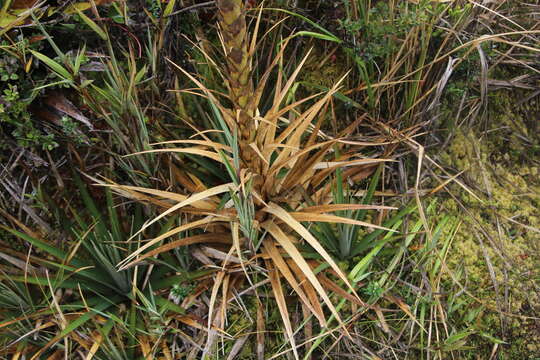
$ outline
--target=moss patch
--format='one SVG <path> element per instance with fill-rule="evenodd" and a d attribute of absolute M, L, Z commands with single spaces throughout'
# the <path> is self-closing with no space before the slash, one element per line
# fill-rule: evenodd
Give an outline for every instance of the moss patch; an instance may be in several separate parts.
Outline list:
<path fill-rule="evenodd" d="M 486 309 L 482 316 L 480 326 L 509 344 L 502 345 L 501 357 L 511 359 L 528 359 L 540 353 L 540 321 L 533 319 L 540 311 L 540 299 L 536 290 L 540 276 L 540 232 L 540 181 L 538 161 L 539 155 L 538 117 L 540 113 L 538 104 L 534 99 L 517 106 L 524 95 L 501 91 L 489 98 L 490 105 L 485 119 L 470 128 L 460 128 L 455 130 L 450 144 L 439 158 L 442 164 L 457 171 L 467 170 L 460 179 L 480 200 L 455 183 L 450 186 L 448 191 L 455 197 L 446 199 L 443 204 L 445 210 L 462 218 L 463 224 L 454 241 L 454 248 L 448 261 L 449 267 L 457 272 L 462 271 L 462 285 L 483 303 Z"/>

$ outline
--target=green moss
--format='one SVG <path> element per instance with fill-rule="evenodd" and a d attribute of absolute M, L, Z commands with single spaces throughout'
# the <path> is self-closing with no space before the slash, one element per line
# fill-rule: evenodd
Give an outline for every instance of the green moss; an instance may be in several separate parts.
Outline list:
<path fill-rule="evenodd" d="M 300 75 L 299 75 L 302 81 L 310 85 L 314 85 L 318 87 L 331 88 L 349 69 L 346 63 L 346 58 L 342 55 L 337 54 L 327 59 L 323 62 L 320 60 L 325 58 L 327 54 L 325 54 L 321 49 L 316 49 L 314 54 L 310 55 Z"/>
<path fill-rule="evenodd" d="M 529 102 L 521 106 L 515 106 L 523 96 L 514 96 L 508 92 L 501 91 L 490 97 L 488 111 L 483 121 L 470 128 L 456 130 L 448 147 L 439 159 L 444 165 L 458 171 L 465 170 L 461 180 L 481 201 L 456 184 L 450 185 L 449 190 L 458 200 L 446 199 L 442 205 L 446 212 L 461 218 L 463 223 L 454 240 L 448 264 L 451 269 L 463 268 L 462 282 L 471 293 L 481 300 L 486 309 L 477 326 L 504 340 L 509 343 L 501 346 L 505 358 L 526 359 L 539 352 L 540 334 L 534 330 L 535 324 L 533 320 L 518 317 L 532 317 L 540 311 L 539 300 L 532 284 L 540 278 L 540 252 L 538 246 L 540 223 L 540 183 L 538 167 L 533 160 L 539 142 L 538 133 L 530 130 L 539 125 L 530 123 L 538 112 L 538 103 Z M 487 350 L 491 345 L 477 338 L 478 344 L 484 344 Z M 497 308 L 511 315 L 499 315 Z M 499 291 L 495 294 L 493 277 Z M 462 210 L 457 201 L 468 210 Z"/>

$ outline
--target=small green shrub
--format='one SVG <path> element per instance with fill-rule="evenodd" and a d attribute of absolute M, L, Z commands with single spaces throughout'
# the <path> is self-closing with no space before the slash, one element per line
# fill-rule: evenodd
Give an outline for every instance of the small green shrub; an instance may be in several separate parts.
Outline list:
<path fill-rule="evenodd" d="M 43 129 L 41 129 L 33 123 L 29 107 L 34 99 L 33 89 L 34 85 L 30 74 L 26 72 L 20 58 L 13 55 L 19 54 L 30 46 L 27 39 L 21 39 L 17 44 L 11 45 L 4 40 L 0 45 L 0 50 L 4 50 L 0 53 L 0 147 L 4 150 L 8 149 L 11 143 L 15 142 L 19 146 L 26 148 L 37 148 L 45 150 L 51 150 L 58 146 L 53 134 Z"/>

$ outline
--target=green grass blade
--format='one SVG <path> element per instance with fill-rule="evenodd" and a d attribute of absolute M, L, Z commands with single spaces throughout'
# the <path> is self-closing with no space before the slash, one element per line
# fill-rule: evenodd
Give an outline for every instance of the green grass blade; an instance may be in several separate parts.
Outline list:
<path fill-rule="evenodd" d="M 106 32 L 98 25 L 91 19 L 84 14 L 83 12 L 76 8 L 78 14 L 83 21 L 97 34 L 104 40 L 108 40 L 108 36 Z"/>
<path fill-rule="evenodd" d="M 73 80 L 72 76 L 67 69 L 66 69 L 61 65 L 52 59 L 45 55 L 33 50 L 29 50 L 33 55 L 44 63 L 48 66 L 55 72 L 64 79 Z"/>

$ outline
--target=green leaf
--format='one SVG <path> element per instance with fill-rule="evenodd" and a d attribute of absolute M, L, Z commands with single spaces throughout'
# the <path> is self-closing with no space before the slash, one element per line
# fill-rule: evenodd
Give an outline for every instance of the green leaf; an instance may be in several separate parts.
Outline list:
<path fill-rule="evenodd" d="M 166 17 L 168 17 L 173 11 L 175 6 L 176 0 L 169 0 L 166 7 L 163 12 L 163 16 Z"/>
<path fill-rule="evenodd" d="M 156 302 L 162 309 L 171 311 L 175 312 L 179 314 L 185 314 L 186 310 L 182 307 L 174 303 L 163 297 L 155 297 Z"/>
<path fill-rule="evenodd" d="M 232 165 L 228 160 L 224 154 L 222 150 L 218 150 L 220 155 L 221 156 L 231 179 L 234 183 L 234 184 L 239 185 L 239 180 L 237 176 L 236 171 Z"/>
<path fill-rule="evenodd" d="M 9 232 L 17 237 L 26 241 L 43 251 L 63 261 L 67 258 L 67 254 L 54 246 L 52 246 L 42 241 L 13 229 L 0 225 L 0 229 L 1 228 Z M 71 263 L 76 267 L 84 267 L 90 264 L 74 259 Z"/>
<path fill-rule="evenodd" d="M 71 4 L 64 10 L 64 13 L 70 15 L 70 14 L 74 14 L 79 11 L 83 11 L 91 8 L 92 6 L 90 2 L 81 2 L 77 3 Z"/>
<path fill-rule="evenodd" d="M 9 29 L 15 25 L 17 25 L 18 21 L 17 22 L 18 17 L 7 13 L 0 13 L 0 28 L 4 28 Z"/>
<path fill-rule="evenodd" d="M 60 85 L 66 84 L 70 84 L 72 81 L 69 79 L 65 79 L 58 81 L 49 83 L 33 88 L 33 94 L 37 94 L 40 90 L 50 87 L 54 87 Z"/>
<path fill-rule="evenodd" d="M 63 78 L 66 79 L 73 80 L 73 78 L 69 71 L 67 70 L 61 65 L 52 59 L 45 55 L 33 50 L 29 51 L 36 57 L 43 62 L 59 75 Z"/>
<path fill-rule="evenodd" d="M 485 332 L 480 332 L 479 335 L 487 339 L 493 343 L 498 344 L 506 344 L 508 343 L 491 335 Z"/>
<path fill-rule="evenodd" d="M 195 162 L 210 173 L 219 179 L 225 179 L 227 178 L 223 176 L 226 175 L 223 171 L 223 170 L 216 166 L 214 164 L 213 160 L 208 159 L 197 155 L 187 154 L 187 153 L 183 155 Z"/>
<path fill-rule="evenodd" d="M 80 177 L 77 173 L 74 173 L 74 179 L 76 184 L 78 188 L 83 201 L 86 207 L 97 222 L 96 227 L 97 233 L 101 235 L 105 237 L 108 232 L 105 226 L 101 213 L 97 208 L 97 207 L 89 193 L 85 185 L 82 181 Z"/>
<path fill-rule="evenodd" d="M 82 11 L 77 8 L 75 8 L 78 14 L 85 23 L 95 32 L 104 40 L 108 40 L 108 36 L 106 32 L 102 29 L 91 19 L 85 15 Z"/>
<path fill-rule="evenodd" d="M 192 272 L 188 272 L 178 275 L 171 276 L 166 278 L 156 279 L 153 283 L 153 289 L 157 291 L 162 289 L 171 287 L 172 286 L 186 281 L 191 280 L 210 274 L 215 271 L 211 269 L 201 270 Z"/>
<path fill-rule="evenodd" d="M 368 248 L 373 245 L 373 241 L 379 236 L 387 230 L 377 229 L 362 238 L 362 240 L 357 244 L 356 244 L 351 253 L 351 256 L 355 256 Z M 411 212 L 415 209 L 417 205 L 413 204 L 404 208 L 391 218 L 385 222 L 381 225 L 386 228 L 391 228 L 405 216 Z"/>
<path fill-rule="evenodd" d="M 116 2 L 112 2 L 112 8 L 111 6 L 108 13 L 108 17 L 112 19 L 114 22 L 122 24 L 126 24 L 126 19 L 124 18 L 122 9 L 120 8 Z"/>
<path fill-rule="evenodd" d="M 116 296 L 109 299 L 102 299 L 105 300 L 97 304 L 94 308 L 75 319 L 70 321 L 65 328 L 39 351 L 41 352 L 54 344 L 90 320 L 96 315 L 104 311 L 110 307 L 117 304 L 121 301 L 120 297 Z"/>
<path fill-rule="evenodd" d="M 230 130 L 222 116 L 219 109 L 218 108 L 210 98 L 209 101 L 213 112 L 216 118 L 218 119 L 219 125 L 217 126 L 214 125 L 214 127 L 219 128 L 224 132 L 226 143 L 231 147 L 234 141 L 234 140 Z"/>
<path fill-rule="evenodd" d="M 329 31 L 315 22 L 302 15 L 299 14 L 288 10 L 276 8 L 270 8 L 266 10 L 272 10 L 286 13 L 286 14 L 294 16 L 310 24 L 310 25 L 324 33 L 324 34 L 330 38 L 334 38 L 340 41 L 339 38 Z"/>
<path fill-rule="evenodd" d="M 74 73 L 77 74 L 78 74 L 80 67 L 82 61 L 85 55 L 86 48 L 86 44 L 85 43 L 80 51 L 79 51 L 75 60 L 74 69 Z"/>
<path fill-rule="evenodd" d="M 358 279 L 362 276 L 369 265 L 375 257 L 380 251 L 384 246 L 392 237 L 393 233 L 388 232 L 384 238 L 365 256 L 358 262 L 350 273 L 349 278 L 356 282 L 360 281 Z M 394 223 L 392 229 L 397 229 L 401 224 L 401 220 Z"/>
<path fill-rule="evenodd" d="M 53 288 L 73 289 L 77 290 L 79 286 L 84 290 L 93 291 L 98 290 L 101 292 L 105 292 L 106 288 L 96 288 L 95 284 L 90 285 L 85 282 L 80 281 L 76 280 L 56 279 L 51 279 L 50 282 Z M 0 280 L 9 280 L 21 283 L 25 283 L 44 286 L 48 286 L 50 281 L 46 278 L 33 276 L 12 276 L 0 275 Z"/>
<path fill-rule="evenodd" d="M 332 35 L 328 35 L 309 31 L 298 31 L 289 38 L 293 38 L 299 36 L 306 36 L 322 40 L 324 40 L 339 43 L 343 42 L 342 41 L 342 40 Z"/>
<path fill-rule="evenodd" d="M 134 82 L 136 84 L 140 83 L 141 80 L 146 73 L 147 71 L 147 67 L 145 64 L 137 73 L 135 77 Z"/>
<path fill-rule="evenodd" d="M 447 338 L 444 343 L 442 347 L 443 350 L 446 351 L 463 350 L 467 349 L 466 344 L 466 338 L 473 334 L 473 331 L 469 329 L 462 331 L 455 334 Z"/>
<path fill-rule="evenodd" d="M 122 229 L 114 203 L 110 189 L 106 188 L 105 190 L 107 206 L 107 211 L 108 209 L 110 223 L 113 237 L 115 241 L 120 241 L 125 240 L 122 235 Z"/>

